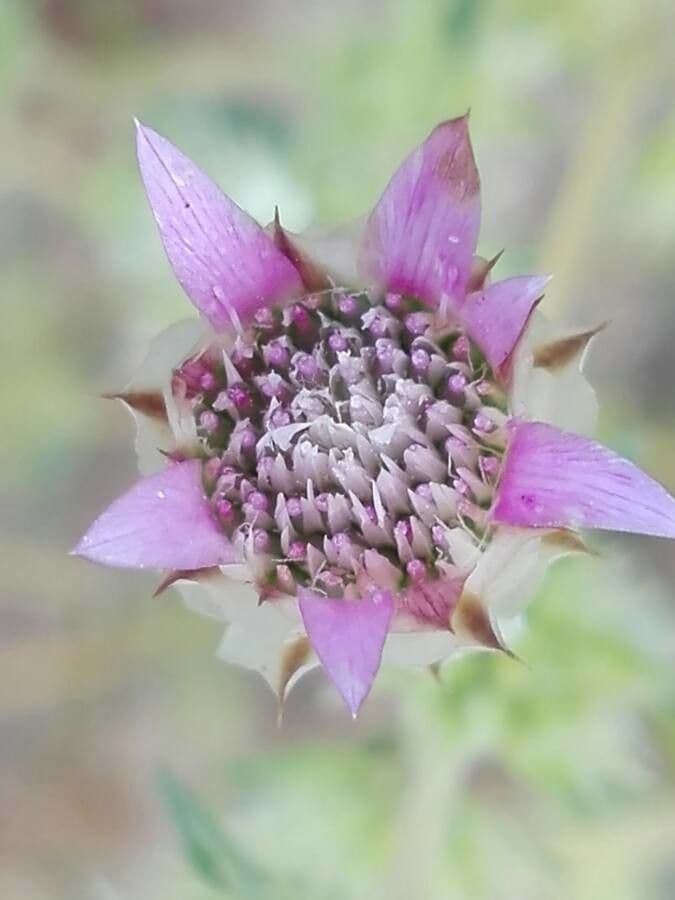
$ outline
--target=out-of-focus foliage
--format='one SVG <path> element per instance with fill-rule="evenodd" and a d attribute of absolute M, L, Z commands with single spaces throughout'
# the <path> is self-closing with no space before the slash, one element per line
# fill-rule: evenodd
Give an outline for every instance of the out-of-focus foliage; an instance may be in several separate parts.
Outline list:
<path fill-rule="evenodd" d="M 280 731 L 273 699 L 257 679 L 216 662 L 217 627 L 183 610 L 176 595 L 152 602 L 150 577 L 97 570 L 65 556 L 84 524 L 134 477 L 130 425 L 122 411 L 97 399 L 97 393 L 123 385 L 153 334 L 189 310 L 169 272 L 135 172 L 132 115 L 150 123 L 198 160 L 234 197 L 264 222 L 278 203 L 289 228 L 356 216 L 371 206 L 396 163 L 438 120 L 472 107 L 472 132 L 483 180 L 484 222 L 481 249 L 489 256 L 507 244 L 499 274 L 535 269 L 556 273 L 546 304 L 553 314 L 586 326 L 611 318 L 588 366 L 601 398 L 603 439 L 675 488 L 673 346 L 675 338 L 675 74 L 672 56 L 673 8 L 668 0 L 538 3 L 533 0 L 378 0 L 374 2 L 183 0 L 4 0 L 0 7 L 0 253 L 3 316 L 0 407 L 3 411 L 0 641 L 0 895 L 22 900 L 264 898 L 339 898 L 665 900 L 675 895 L 675 625 L 673 548 L 663 541 L 596 540 L 603 557 L 568 561 L 556 567 L 531 612 L 516 648 L 522 662 L 490 656 L 466 657 L 439 673 L 386 671 L 354 726 L 318 672 L 292 693 Z"/>

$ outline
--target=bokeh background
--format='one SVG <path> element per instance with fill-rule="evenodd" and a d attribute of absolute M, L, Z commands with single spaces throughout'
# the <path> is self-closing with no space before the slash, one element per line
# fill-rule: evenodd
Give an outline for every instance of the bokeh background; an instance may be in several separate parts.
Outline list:
<path fill-rule="evenodd" d="M 17 900 L 171 900 L 313 898 L 317 900 L 563 898 L 666 900 L 675 895 L 675 559 L 667 541 L 593 537 L 599 558 L 559 562 L 540 592 L 517 650 L 526 665 L 487 655 L 452 663 L 436 682 L 427 672 L 385 671 L 357 724 L 353 724 L 318 671 L 290 696 L 283 728 L 277 729 L 275 701 L 261 680 L 214 659 L 219 627 L 186 611 L 174 592 L 152 601 L 152 577 L 101 570 L 65 555 L 95 513 L 135 478 L 131 428 L 123 410 L 97 396 L 126 382 L 151 336 L 189 309 L 169 271 L 136 172 L 131 121 L 136 114 L 196 158 L 236 200 L 265 222 L 278 202 L 288 227 L 337 222 L 369 208 L 398 160 L 438 121 L 472 107 L 472 130 L 483 181 L 484 219 L 480 248 L 487 257 L 506 247 L 498 272 L 554 271 L 547 309 L 582 327 L 611 319 L 587 366 L 601 399 L 601 437 L 675 489 L 673 354 L 675 343 L 675 25 L 671 0 L 571 0 L 553 5 L 532 0 L 246 0 L 3 0 L 0 4 L 0 194 L 2 482 L 0 641 L 0 896 Z"/>

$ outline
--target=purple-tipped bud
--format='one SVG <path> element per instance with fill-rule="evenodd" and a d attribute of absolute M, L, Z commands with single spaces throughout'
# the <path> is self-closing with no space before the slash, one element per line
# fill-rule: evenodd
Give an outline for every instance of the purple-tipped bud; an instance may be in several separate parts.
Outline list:
<path fill-rule="evenodd" d="M 288 411 L 288 410 L 280 406 L 273 410 L 269 418 L 270 425 L 274 428 L 278 428 L 286 426 L 292 423 L 292 417 Z"/>
<path fill-rule="evenodd" d="M 177 378 L 181 380 L 187 389 L 188 396 L 201 392 L 202 388 L 201 380 L 205 374 L 208 374 L 208 369 L 205 364 L 201 359 L 191 359 L 184 363 L 176 373 Z"/>
<path fill-rule="evenodd" d="M 420 584 L 427 578 L 427 567 L 420 559 L 413 559 L 406 564 L 406 574 L 413 584 Z"/>
<path fill-rule="evenodd" d="M 289 560 L 296 561 L 301 561 L 305 559 L 307 554 L 307 546 L 304 541 L 296 540 L 290 544 L 287 556 Z"/>
<path fill-rule="evenodd" d="M 296 519 L 301 517 L 303 510 L 301 500 L 296 497 L 292 497 L 286 500 L 286 507 L 289 517 Z"/>
<path fill-rule="evenodd" d="M 224 497 L 217 497 L 215 504 L 216 513 L 221 523 L 225 526 L 231 526 L 235 524 L 236 520 L 236 511 L 235 507 L 231 501 Z"/>
<path fill-rule="evenodd" d="M 335 353 L 347 351 L 349 345 L 345 336 L 341 332 L 335 331 L 329 335 L 327 342 L 329 349 Z"/>
<path fill-rule="evenodd" d="M 352 295 L 346 295 L 341 297 L 338 303 L 338 311 L 341 316 L 350 321 L 354 321 L 360 316 L 361 310 L 361 305 L 356 297 Z"/>
<path fill-rule="evenodd" d="M 257 327 L 268 328 L 275 324 L 275 317 L 271 308 L 263 306 L 254 313 L 254 322 Z"/>
<path fill-rule="evenodd" d="M 499 473 L 500 469 L 500 461 L 495 456 L 481 456 L 479 460 L 479 468 L 482 476 L 485 481 L 493 481 Z"/>
<path fill-rule="evenodd" d="M 204 410 L 199 417 L 199 428 L 208 435 L 214 434 L 220 426 L 221 422 L 219 416 L 211 410 Z"/>
<path fill-rule="evenodd" d="M 421 312 L 416 312 L 408 314 L 405 318 L 404 323 L 407 332 L 414 337 L 424 336 L 429 328 L 430 323 L 428 314 Z"/>
<path fill-rule="evenodd" d="M 414 490 L 416 494 L 420 496 L 423 499 L 429 502 L 433 502 L 433 494 L 430 483 L 421 483 L 416 486 Z"/>
<path fill-rule="evenodd" d="M 446 529 L 440 525 L 432 525 L 431 531 L 433 543 L 442 550 L 447 550 L 448 547 Z"/>
<path fill-rule="evenodd" d="M 385 316 L 377 315 L 372 317 L 367 327 L 373 337 L 377 339 L 386 337 L 389 333 L 388 320 Z"/>
<path fill-rule="evenodd" d="M 328 509 L 329 493 L 321 493 L 315 496 L 315 505 L 318 511 L 323 514 L 327 513 Z"/>
<path fill-rule="evenodd" d="M 281 341 L 272 341 L 263 347 L 263 357 L 265 362 L 269 367 L 285 371 L 289 367 L 290 355 L 288 350 Z"/>
<path fill-rule="evenodd" d="M 246 497 L 246 501 L 258 512 L 269 512 L 271 508 L 271 504 L 269 496 L 261 491 L 254 490 Z"/>
<path fill-rule="evenodd" d="M 480 413 L 475 416 L 473 423 L 474 430 L 479 433 L 488 434 L 492 432 L 495 428 L 495 423 L 487 416 L 482 413 Z"/>
<path fill-rule="evenodd" d="M 316 359 L 313 355 L 305 353 L 300 353 L 293 357 L 293 374 L 297 382 L 306 387 L 317 387 L 323 384 L 327 383 L 328 372 L 320 366 Z"/>
<path fill-rule="evenodd" d="M 410 543 L 412 540 L 412 528 L 409 519 L 401 519 L 394 525 L 394 532 L 397 537 Z"/>
<path fill-rule="evenodd" d="M 227 396 L 241 417 L 245 417 L 251 414 L 254 408 L 254 402 L 250 390 L 244 385 L 239 383 L 231 386 L 227 391 Z"/>
<path fill-rule="evenodd" d="M 468 363 L 470 359 L 470 343 L 468 339 L 465 335 L 462 335 L 456 339 L 452 347 L 452 356 L 458 361 Z"/>
<path fill-rule="evenodd" d="M 260 376 L 257 382 L 262 394 L 270 400 L 274 399 L 281 403 L 286 403 L 290 401 L 293 393 L 291 387 L 278 373 L 273 372 L 266 375 Z"/>
<path fill-rule="evenodd" d="M 411 352 L 411 366 L 414 374 L 420 377 L 424 377 L 428 370 L 431 359 L 430 355 L 424 348 L 417 348 Z"/>
<path fill-rule="evenodd" d="M 453 480 L 452 485 L 456 492 L 464 497 L 468 497 L 471 493 L 469 485 L 461 478 L 457 478 Z"/>
<path fill-rule="evenodd" d="M 385 298 L 385 307 L 395 314 L 400 314 L 404 307 L 404 301 L 403 296 L 399 293 L 388 293 Z"/>
<path fill-rule="evenodd" d="M 240 444 L 242 452 L 246 453 L 250 453 L 254 451 L 257 443 L 257 437 L 253 428 L 247 427 L 241 434 Z"/>
<path fill-rule="evenodd" d="M 210 393 L 216 390 L 218 386 L 218 381 L 213 373 L 207 371 L 200 377 L 200 386 L 201 390 L 207 393 Z"/>
<path fill-rule="evenodd" d="M 462 403 L 465 395 L 465 390 L 468 382 L 466 377 L 462 373 L 458 373 L 451 376 L 448 380 L 445 393 L 446 393 L 447 399 L 456 404 Z"/>

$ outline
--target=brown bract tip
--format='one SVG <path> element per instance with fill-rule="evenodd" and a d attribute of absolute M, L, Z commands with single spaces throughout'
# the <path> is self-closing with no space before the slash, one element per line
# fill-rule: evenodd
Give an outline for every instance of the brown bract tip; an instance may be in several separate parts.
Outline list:
<path fill-rule="evenodd" d="M 168 420 L 164 398 L 160 392 L 156 391 L 127 391 L 129 392 L 106 393 L 102 394 L 103 399 L 116 399 L 121 401 L 135 411 L 139 412 L 148 417 L 166 422 Z"/>
<path fill-rule="evenodd" d="M 209 567 L 209 568 L 193 570 L 175 570 L 167 573 L 153 593 L 153 597 L 158 597 L 174 584 L 180 581 L 189 581 L 197 583 L 202 583 L 220 573 L 219 567 Z"/>
<path fill-rule="evenodd" d="M 281 225 L 278 207 L 275 207 L 275 214 L 272 226 L 272 235 L 275 246 L 290 260 L 297 270 L 305 288 L 311 292 L 329 289 L 333 284 L 324 269 L 307 255 L 293 240 L 292 236 Z"/>
<path fill-rule="evenodd" d="M 543 368 L 549 371 L 557 371 L 567 366 L 581 355 L 593 337 L 605 328 L 610 323 L 604 322 L 594 328 L 540 345 L 534 349 L 533 358 L 534 367 Z"/>
<path fill-rule="evenodd" d="M 288 687 L 293 677 L 308 661 L 311 653 L 311 646 L 307 637 L 303 635 L 298 637 L 284 647 L 282 653 L 277 691 L 279 704 L 278 715 L 278 725 L 282 723 L 285 698 Z"/>
<path fill-rule="evenodd" d="M 571 553 L 582 553 L 593 556 L 599 556 L 598 552 L 588 546 L 580 535 L 572 531 L 562 529 L 550 532 L 542 537 L 542 543 L 546 546 L 560 550 L 562 554 Z"/>
<path fill-rule="evenodd" d="M 485 648 L 502 651 L 512 658 L 517 659 L 512 650 L 507 647 L 502 637 L 491 620 L 486 608 L 478 596 L 464 590 L 452 616 L 452 630 L 460 636 L 465 635 L 475 640 Z"/>

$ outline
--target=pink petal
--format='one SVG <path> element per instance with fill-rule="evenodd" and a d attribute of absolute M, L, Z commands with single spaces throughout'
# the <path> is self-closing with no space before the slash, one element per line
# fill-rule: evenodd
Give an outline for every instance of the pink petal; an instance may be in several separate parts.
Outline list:
<path fill-rule="evenodd" d="M 391 291 L 414 295 L 432 306 L 439 306 L 441 301 L 461 303 L 470 272 L 480 224 L 480 205 L 479 180 L 468 133 L 468 120 L 466 116 L 440 124 L 430 135 L 403 163 L 393 176 L 367 222 L 360 259 L 362 273 L 380 287 Z"/>
<path fill-rule="evenodd" d="M 511 420 L 508 427 L 510 434 L 505 461 L 492 518 L 498 522 L 531 527 L 587 527 L 675 538 L 675 501 L 662 486 L 634 465 L 598 443 L 543 423 Z"/>
<path fill-rule="evenodd" d="M 165 139 L 150 129 L 137 123 L 137 151 L 140 170 L 167 255 L 178 280 L 192 301 L 218 331 L 228 328 L 239 320 L 245 323 L 259 307 L 302 292 L 302 282 L 295 268 L 257 223 L 230 199 L 192 162 Z"/>
<path fill-rule="evenodd" d="M 541 298 L 549 278 L 540 276 L 521 276 L 494 283 L 483 290 L 469 295 L 461 310 L 461 317 L 470 335 L 480 348 L 492 369 L 503 378 L 507 375 L 510 358 L 526 326 L 534 307 Z"/>
<path fill-rule="evenodd" d="M 318 657 L 355 718 L 370 689 L 379 668 L 384 644 L 394 609 L 393 597 L 390 593 L 377 590 L 357 601 L 327 599 L 310 590 L 304 589 L 299 592 L 299 606 L 308 637 Z"/>
<path fill-rule="evenodd" d="M 171 465 L 163 471 L 140 480 L 126 493 L 115 501 L 100 515 L 77 545 L 73 553 L 104 565 L 128 568 L 154 568 L 178 570 L 193 570 L 233 562 L 239 558 L 213 518 L 202 485 L 202 463 L 196 459 Z"/>

